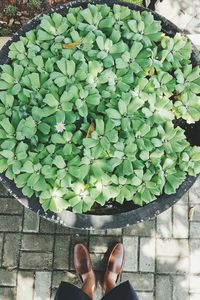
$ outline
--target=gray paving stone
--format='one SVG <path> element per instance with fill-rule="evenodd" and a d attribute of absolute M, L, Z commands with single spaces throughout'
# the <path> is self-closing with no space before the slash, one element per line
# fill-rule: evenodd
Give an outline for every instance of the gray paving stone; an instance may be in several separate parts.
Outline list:
<path fill-rule="evenodd" d="M 69 258 L 70 240 L 70 236 L 61 235 L 63 236 L 61 236 L 57 235 L 55 241 L 54 259 L 54 263 L 53 265 L 54 269 L 68 269 L 69 267 Z"/>
<path fill-rule="evenodd" d="M 122 229 L 118 229 L 120 228 L 116 229 L 107 229 L 106 232 L 107 235 L 116 236 L 121 236 L 122 234 Z"/>
<path fill-rule="evenodd" d="M 38 232 L 39 228 L 39 216 L 35 213 L 28 209 L 25 209 L 24 217 L 24 221 L 23 230 L 25 232 Z"/>
<path fill-rule="evenodd" d="M 112 237 L 104 236 L 92 236 L 90 237 L 89 246 L 89 251 L 91 252 L 100 253 L 104 253 L 106 252 L 118 242 L 121 242 L 121 237 L 117 237 L 115 236 L 111 238 Z"/>
<path fill-rule="evenodd" d="M 83 236 L 87 235 L 88 236 L 90 231 L 89 230 L 75 229 L 70 229 L 70 233 L 71 235 L 82 236 L 83 234 Z"/>
<path fill-rule="evenodd" d="M 71 233 L 70 228 L 65 227 L 61 225 L 56 225 L 56 233 L 61 234 L 70 234 Z"/>
<path fill-rule="evenodd" d="M 0 227 L 0 231 L 7 232 L 17 232 L 21 231 L 22 225 L 22 216 L 10 215 L 0 215 L 0 222 L 1 226 Z"/>
<path fill-rule="evenodd" d="M 190 285 L 189 289 L 190 293 L 200 294 L 200 276 L 198 275 L 194 275 L 190 276 L 190 281 L 189 285 Z"/>
<path fill-rule="evenodd" d="M 136 224 L 132 226 L 128 227 L 124 229 L 123 230 L 123 234 L 126 235 L 137 236 L 141 236 L 145 237 L 154 236 L 155 234 L 155 219 L 141 223 Z"/>
<path fill-rule="evenodd" d="M 137 292 L 138 298 L 141 300 L 154 300 L 154 294 L 151 292 Z"/>
<path fill-rule="evenodd" d="M 187 278 L 183 276 L 173 276 L 173 300 L 181 300 L 179 299 L 189 300 L 189 291 L 188 293 L 189 286 L 189 282 L 188 278 Z"/>
<path fill-rule="evenodd" d="M 2 262 L 2 258 L 3 244 L 3 234 L 0 234 L 0 267 Z"/>
<path fill-rule="evenodd" d="M 125 237 L 127 236 L 123 237 L 123 244 L 126 252 L 124 266 L 124 271 L 133 272 L 138 270 L 138 238 L 136 237 Z"/>
<path fill-rule="evenodd" d="M 106 230 L 90 230 L 89 233 L 91 235 L 97 235 L 101 236 L 104 235 L 102 236 L 106 235 Z"/>
<path fill-rule="evenodd" d="M 189 269 L 189 257 L 171 257 L 157 256 L 156 260 L 157 266 L 157 271 L 158 273 L 171 274 L 183 274 L 188 273 Z"/>
<path fill-rule="evenodd" d="M 154 275 L 149 273 L 123 273 L 122 276 L 122 281 L 124 281 L 129 280 L 132 285 L 133 286 L 135 290 L 140 291 L 153 291 L 154 287 Z"/>
<path fill-rule="evenodd" d="M 190 238 L 200 238 L 200 222 L 191 222 L 190 225 Z"/>
<path fill-rule="evenodd" d="M 142 237 L 144 238 L 140 238 L 140 247 L 139 266 L 139 270 L 143 272 L 154 272 L 155 270 L 155 245 L 156 243 L 155 238 L 146 238 Z"/>
<path fill-rule="evenodd" d="M 79 287 L 81 287 L 81 284 L 78 278 L 75 273 L 74 273 L 67 271 L 54 271 L 53 274 L 52 288 L 56 288 L 60 285 L 61 281 L 68 282 L 75 285 Z"/>
<path fill-rule="evenodd" d="M 6 267 L 10 267 L 14 268 L 18 266 L 18 262 L 20 246 L 20 242 L 21 238 L 20 234 L 10 233 L 6 233 L 5 236 L 4 250 L 3 257 L 3 266 Z"/>
<path fill-rule="evenodd" d="M 90 254 L 91 258 L 93 267 L 95 271 L 105 271 L 107 263 L 107 259 L 105 259 L 105 255 L 100 253 L 92 253 Z"/>
<path fill-rule="evenodd" d="M 97 285 L 97 290 L 96 291 L 93 299 L 96 300 L 102 299 L 103 295 L 102 287 L 101 287 L 99 283 Z"/>
<path fill-rule="evenodd" d="M 34 296 L 34 300 L 49 300 L 50 298 L 51 279 L 51 272 L 36 272 L 35 277 L 35 281 Z"/>
<path fill-rule="evenodd" d="M 194 212 L 192 220 L 192 222 L 195 221 L 193 222 L 197 221 L 195 222 L 200 222 L 200 205 L 196 204 L 196 205 L 191 206 L 194 207 Z"/>
<path fill-rule="evenodd" d="M 176 238 L 188 238 L 188 233 L 189 235 L 188 229 L 189 225 L 188 218 L 188 206 L 180 205 L 178 204 L 173 207 L 173 237 Z"/>
<path fill-rule="evenodd" d="M 15 300 L 15 290 L 14 288 L 6 287 L 0 287 L 0 299 L 5 300 Z"/>
<path fill-rule="evenodd" d="M 16 275 L 17 275 L 16 271 L 12 271 L 1 269 L 0 270 L 0 286 L 8 286 L 12 287 L 13 285 L 13 288 L 16 284 Z"/>
<path fill-rule="evenodd" d="M 16 300 L 20 300 L 31 299 L 29 300 L 33 299 L 34 289 L 34 273 L 32 272 L 24 271 L 20 271 L 18 272 L 17 281 L 17 287 Z"/>
<path fill-rule="evenodd" d="M 199 195 L 200 187 L 200 177 L 198 177 L 198 178 L 193 186 L 190 188 L 189 193 L 189 203 L 192 204 L 200 204 L 200 199 Z"/>
<path fill-rule="evenodd" d="M 163 300 L 163 294 L 166 300 L 172 300 L 172 290 L 173 286 L 172 285 L 172 280 L 170 276 L 166 275 L 157 275 L 156 278 L 156 300 Z"/>
<path fill-rule="evenodd" d="M 42 233 L 53 233 L 51 234 L 55 233 L 56 228 L 56 224 L 53 223 L 49 221 L 42 218 L 40 218 L 40 222 L 39 231 Z"/>
<path fill-rule="evenodd" d="M 157 230 L 156 232 L 156 236 L 159 238 L 168 238 L 172 237 L 173 232 L 172 231 L 172 208 L 170 208 L 164 212 L 157 217 L 156 226 Z"/>
<path fill-rule="evenodd" d="M 0 198 L 0 214 L 22 214 L 23 212 L 23 207 L 17 200 L 13 198 L 8 198 L 8 197 L 6 198 Z"/>
<path fill-rule="evenodd" d="M 193 292 L 191 295 L 190 293 L 189 299 L 192 300 L 199 300 L 200 298 L 200 293 L 196 293 L 194 294 Z"/>
<path fill-rule="evenodd" d="M 54 241 L 54 237 L 53 235 L 29 234 L 23 234 L 22 241 L 21 249 L 23 250 L 34 251 L 43 251 L 41 252 L 52 251 L 53 249 Z"/>
<path fill-rule="evenodd" d="M 46 253 L 28 252 L 21 252 L 20 263 L 20 268 L 23 269 L 43 270 L 51 270 L 52 266 L 52 262 L 53 254 L 51 253 Z"/>
<path fill-rule="evenodd" d="M 190 242 L 190 272 L 195 274 L 196 273 L 200 273 L 200 243 L 200 239 L 191 239 Z"/>
<path fill-rule="evenodd" d="M 188 240 L 186 239 L 157 239 L 157 256 L 164 256 L 173 257 L 188 256 L 189 254 L 189 247 Z"/>

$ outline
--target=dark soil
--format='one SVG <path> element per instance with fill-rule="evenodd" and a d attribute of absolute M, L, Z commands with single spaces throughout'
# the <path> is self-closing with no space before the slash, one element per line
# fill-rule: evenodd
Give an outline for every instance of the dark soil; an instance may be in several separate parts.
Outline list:
<path fill-rule="evenodd" d="M 0 36 L 9 36 L 16 32 L 22 25 L 35 16 L 44 11 L 49 9 L 54 6 L 58 4 L 61 4 L 69 2 L 69 0 L 0 0 Z"/>

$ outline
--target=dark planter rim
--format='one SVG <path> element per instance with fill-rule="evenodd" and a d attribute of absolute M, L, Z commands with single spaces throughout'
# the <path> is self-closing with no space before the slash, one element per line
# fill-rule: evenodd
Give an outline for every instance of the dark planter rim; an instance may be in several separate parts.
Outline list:
<path fill-rule="evenodd" d="M 129 211 L 111 215 L 76 214 L 67 210 L 60 213 L 44 212 L 36 197 L 28 198 L 23 195 L 21 190 L 16 187 L 15 183 L 7 178 L 3 172 L 0 176 L 0 180 L 10 194 L 16 198 L 21 204 L 30 209 L 42 217 L 53 222 L 60 224 L 67 227 L 85 230 L 100 229 L 123 228 L 141 222 L 148 220 L 156 216 L 172 206 L 186 193 L 195 182 L 197 177 L 187 176 L 185 180 L 177 190 L 176 194 L 168 195 L 163 194 L 154 201 L 142 207 Z M 28 31 L 37 26 L 42 15 L 57 12 L 65 15 L 70 7 L 80 7 L 78 6 L 86 7 L 88 3 L 95 4 L 106 4 L 110 6 L 117 4 L 129 7 L 131 9 L 141 11 L 150 11 L 154 16 L 154 18 L 162 22 L 162 30 L 172 37 L 178 32 L 182 32 L 177 26 L 155 12 L 143 7 L 128 3 L 116 0 L 95 0 L 89 1 L 83 0 L 79 0 L 57 6 L 48 11 L 37 16 L 25 25 L 16 33 L 12 37 L 3 47 L 0 51 L 0 64 L 4 64 L 8 62 L 8 55 L 9 47 L 11 43 L 19 40 L 19 37 L 24 35 Z M 193 57 L 192 57 L 194 65 L 200 64 L 200 59 L 199 52 L 193 44 Z"/>

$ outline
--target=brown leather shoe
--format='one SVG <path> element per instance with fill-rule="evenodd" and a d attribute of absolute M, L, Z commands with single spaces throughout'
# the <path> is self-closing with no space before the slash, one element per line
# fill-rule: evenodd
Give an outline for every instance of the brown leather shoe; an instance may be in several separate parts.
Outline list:
<path fill-rule="evenodd" d="M 115 287 L 120 274 L 121 274 L 123 268 L 124 258 L 124 248 L 123 244 L 119 243 L 117 244 L 116 244 L 111 253 L 108 260 L 107 268 L 105 273 L 104 278 L 102 285 L 103 290 L 104 288 L 105 293 L 108 293 L 111 289 Z"/>
<path fill-rule="evenodd" d="M 96 280 L 94 272 L 92 266 L 90 255 L 86 247 L 82 244 L 76 244 L 74 248 L 74 264 L 76 272 L 80 279 L 83 284 L 82 289 L 92 300 L 93 296 L 94 291 L 95 293 L 96 287 Z"/>

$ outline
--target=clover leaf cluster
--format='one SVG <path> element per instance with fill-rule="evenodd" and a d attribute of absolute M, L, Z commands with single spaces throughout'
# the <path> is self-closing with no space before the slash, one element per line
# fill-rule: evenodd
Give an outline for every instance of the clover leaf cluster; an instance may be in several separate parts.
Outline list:
<path fill-rule="evenodd" d="M 163 193 L 170 194 L 175 193 L 188 174 L 194 176 L 200 172 L 200 147 L 192 146 L 187 140 L 183 129 L 175 125 L 174 121 L 182 118 L 190 124 L 200 120 L 200 68 L 192 66 L 191 57 L 192 47 L 187 38 L 178 34 L 171 37 L 162 32 L 161 23 L 155 19 L 149 11 L 138 12 L 119 5 L 110 6 L 88 4 L 87 8 L 70 8 L 66 16 L 56 13 L 42 16 L 40 24 L 17 41 L 11 44 L 9 54 L 10 64 L 1 65 L 0 83 L 0 172 L 5 172 L 6 176 L 15 182 L 18 188 L 22 188 L 23 194 L 29 197 L 36 195 L 44 209 L 59 212 L 67 208 L 79 213 L 89 211 L 96 202 L 102 206 L 111 199 L 121 204 L 125 201 L 132 201 L 136 204 L 143 205 L 154 200 Z"/>

